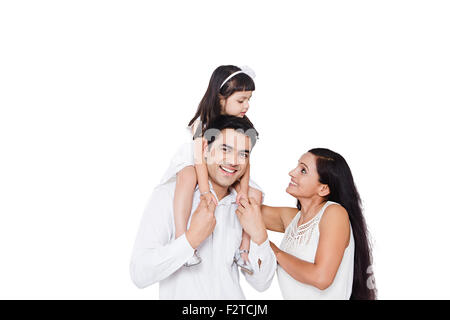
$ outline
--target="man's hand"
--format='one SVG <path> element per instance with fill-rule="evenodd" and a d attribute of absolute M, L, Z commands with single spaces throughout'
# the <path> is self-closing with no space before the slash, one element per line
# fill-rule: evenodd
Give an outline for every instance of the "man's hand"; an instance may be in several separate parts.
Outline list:
<path fill-rule="evenodd" d="M 252 241 L 259 245 L 264 242 L 268 238 L 267 233 L 264 222 L 262 216 L 259 203 L 253 198 L 250 198 L 248 202 L 245 198 L 241 198 L 240 203 L 236 211 L 237 216 L 241 224 L 244 229 L 251 237 Z"/>
<path fill-rule="evenodd" d="M 192 248 L 196 249 L 201 243 L 204 240 L 212 233 L 215 227 L 216 221 L 214 213 L 216 206 L 212 199 L 209 201 L 202 197 L 200 202 L 196 210 L 192 215 L 189 229 L 185 233 L 186 237 Z"/>

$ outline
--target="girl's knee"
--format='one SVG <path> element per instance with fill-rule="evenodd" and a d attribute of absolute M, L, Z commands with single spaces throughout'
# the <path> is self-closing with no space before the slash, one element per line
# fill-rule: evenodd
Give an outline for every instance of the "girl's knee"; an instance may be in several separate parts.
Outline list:
<path fill-rule="evenodd" d="M 257 202 L 261 204 L 262 200 L 262 192 L 260 190 L 250 187 L 249 188 L 248 197 L 250 198 L 254 198 Z"/>
<path fill-rule="evenodd" d="M 191 184 L 196 183 L 197 180 L 196 173 L 194 166 L 186 166 L 177 173 L 177 184 L 181 183 L 186 184 Z"/>

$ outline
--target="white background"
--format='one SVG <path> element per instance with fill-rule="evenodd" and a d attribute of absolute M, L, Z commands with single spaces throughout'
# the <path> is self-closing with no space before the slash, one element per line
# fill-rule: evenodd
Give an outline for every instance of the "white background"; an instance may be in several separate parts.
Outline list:
<path fill-rule="evenodd" d="M 447 252 L 449 223 L 448 194 L 449 171 L 448 120 L 450 73 L 450 7 L 447 1 L 228 1 L 1 1 L 0 10 L 0 299 L 153 299 L 158 297 L 158 284 L 141 290 L 132 285 L 129 275 L 129 260 L 144 206 L 167 166 L 176 148 L 184 140 L 184 128 L 193 115 L 214 69 L 221 64 L 250 65 L 256 72 L 256 87 L 248 115 L 260 133 L 260 139 L 252 155 L 252 177 L 265 189 L 267 205 L 294 206 L 296 201 L 284 192 L 289 180 L 288 173 L 303 153 L 313 147 L 327 147 L 342 154 L 349 163 L 362 198 L 367 221 L 374 243 L 374 269 L 380 299 L 448 298 L 450 260 Z M 276 276 L 270 290 L 260 294 L 242 282 L 247 299 L 281 299 Z M 281 235 L 270 233 L 270 239 L 279 244 Z"/>

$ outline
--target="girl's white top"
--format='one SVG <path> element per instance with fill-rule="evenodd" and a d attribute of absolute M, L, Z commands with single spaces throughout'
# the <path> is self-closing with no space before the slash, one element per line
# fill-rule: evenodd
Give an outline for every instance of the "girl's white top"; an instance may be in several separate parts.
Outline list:
<path fill-rule="evenodd" d="M 353 281 L 354 255 L 355 246 L 351 225 L 350 228 L 350 240 L 348 245 L 344 252 L 343 258 L 333 282 L 327 289 L 321 290 L 311 285 L 302 283 L 292 278 L 279 264 L 277 270 L 279 285 L 284 299 L 306 300 L 309 299 L 349 299 L 351 294 Z M 326 208 L 335 202 L 328 201 L 316 215 L 313 219 L 297 227 L 301 214 L 300 210 L 296 215 L 287 228 L 280 246 L 280 249 L 302 260 L 312 263 L 314 263 L 320 236 L 319 227 L 319 223 Z"/>
<path fill-rule="evenodd" d="M 194 166 L 194 141 L 192 138 L 192 133 L 191 128 L 188 128 L 189 132 L 187 135 L 187 141 L 180 146 L 177 151 L 173 157 L 169 166 L 162 178 L 159 185 L 167 183 L 176 181 L 176 174 L 181 170 L 187 166 Z M 249 186 L 262 192 L 262 198 L 264 201 L 264 193 L 260 186 L 250 178 Z M 195 132 L 200 122 L 198 118 L 193 125 L 194 129 L 193 131 Z"/>

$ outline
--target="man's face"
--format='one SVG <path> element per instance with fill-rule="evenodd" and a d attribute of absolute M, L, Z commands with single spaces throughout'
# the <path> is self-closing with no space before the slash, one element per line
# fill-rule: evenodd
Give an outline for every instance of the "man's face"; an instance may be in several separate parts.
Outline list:
<path fill-rule="evenodd" d="M 222 187 L 229 187 L 241 177 L 245 172 L 248 165 L 251 146 L 250 138 L 244 134 L 232 129 L 224 129 L 211 145 L 205 149 L 205 153 L 208 171 L 209 176 L 212 182 Z"/>

